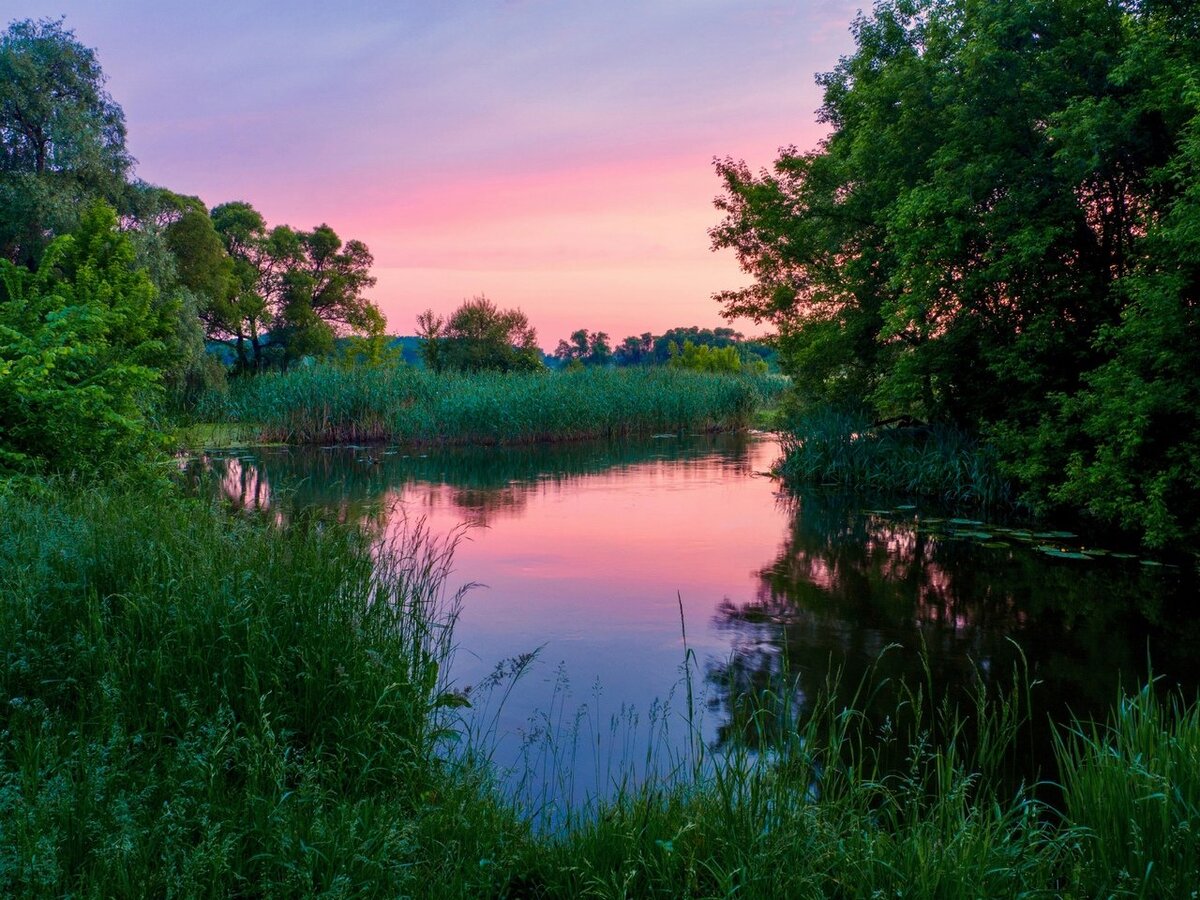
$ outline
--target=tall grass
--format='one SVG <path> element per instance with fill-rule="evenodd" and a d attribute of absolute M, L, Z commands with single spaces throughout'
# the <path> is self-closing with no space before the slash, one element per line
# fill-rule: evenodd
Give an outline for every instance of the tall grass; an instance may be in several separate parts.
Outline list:
<path fill-rule="evenodd" d="M 718 755 L 696 738 L 688 753 L 658 776 L 618 779 L 616 795 L 570 814 L 555 831 L 531 827 L 537 812 L 506 797 L 476 760 L 481 748 L 450 752 L 461 735 L 446 716 L 463 701 L 445 682 L 457 597 L 444 588 L 452 547 L 416 530 L 407 541 L 376 548 L 363 533 L 310 514 L 281 527 L 266 517 L 236 516 L 170 491 L 57 487 L 0 489 L 0 892 L 15 896 L 821 897 L 828 896 L 1185 896 L 1200 883 L 1200 713 L 1195 703 L 1160 699 L 1150 687 L 1121 701 L 1106 726 L 1079 722 L 1057 731 L 1059 789 L 1012 785 L 1010 766 L 1028 722 L 1029 677 L 1017 671 L 1006 688 L 984 688 L 962 709 L 940 698 L 931 679 L 884 694 L 869 682 L 844 706 L 834 681 L 814 697 L 774 685 L 741 699 L 747 741 Z M 651 726 L 695 727 L 690 679 L 686 715 L 663 713 Z M 563 743 L 562 763 L 593 749 Z M 894 698 L 889 715 L 877 714 L 884 696 Z"/>
<path fill-rule="evenodd" d="M 49 490 L 37 496 L 0 493 L 0 895 L 186 896 L 352 894 L 371 884 L 380 895 L 414 890 L 410 818 L 446 781 L 433 750 L 439 739 L 439 708 L 455 700 L 444 692 L 443 665 L 449 646 L 455 599 L 442 589 L 451 548 L 416 530 L 403 542 L 375 551 L 362 534 L 309 516 L 281 530 L 265 519 L 234 517 L 171 492 Z"/>
<path fill-rule="evenodd" d="M 939 425 L 917 428 L 873 427 L 869 418 L 859 413 L 825 408 L 807 412 L 794 422 L 783 440 L 784 455 L 778 470 L 786 482 L 828 484 L 871 492 L 931 497 L 956 505 L 989 506 L 1011 503 L 1015 497 L 1010 484 L 1000 475 L 995 453 L 958 429 Z"/>
<path fill-rule="evenodd" d="M 591 369 L 575 373 L 439 375 L 425 370 L 386 367 L 347 369 L 317 366 L 237 380 L 226 395 L 211 397 L 200 413 L 212 421 L 253 424 L 261 429 L 259 438 L 297 443 L 388 441 L 402 443 L 518 443 L 736 427 L 748 423 L 756 407 L 779 392 L 778 378 L 694 373 L 670 369 L 607 370 Z"/>

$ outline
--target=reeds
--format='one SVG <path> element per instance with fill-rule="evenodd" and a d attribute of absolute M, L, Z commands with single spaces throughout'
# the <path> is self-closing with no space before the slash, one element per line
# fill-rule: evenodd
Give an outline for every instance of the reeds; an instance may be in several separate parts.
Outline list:
<path fill-rule="evenodd" d="M 0 847 L 0 895 L 142 896 L 319 893 L 347 885 L 375 884 L 383 894 L 410 889 L 406 819 L 423 795 L 444 783 L 434 753 L 446 698 L 443 676 L 456 600 L 443 590 L 451 545 L 433 540 L 418 526 L 401 542 L 374 549 L 363 534 L 308 515 L 281 529 L 266 518 L 234 516 L 168 491 L 50 489 L 35 497 L 0 491 Z"/>
<path fill-rule="evenodd" d="M 237 380 L 226 395 L 213 395 L 199 411 L 209 421 L 252 424 L 260 430 L 260 439 L 293 443 L 361 443 L 377 441 L 412 444 L 508 444 L 741 427 L 749 422 L 756 408 L 780 393 L 781 381 L 767 377 L 704 374 L 667 369 L 606 370 L 592 369 L 571 373 L 440 375 L 419 369 L 386 367 L 347 369 L 316 366 Z"/>
<path fill-rule="evenodd" d="M 958 429 L 942 425 L 908 428 L 874 427 L 867 416 L 849 411 L 821 409 L 805 413 L 791 426 L 783 441 L 784 455 L 778 470 L 786 482 L 825 484 L 876 493 L 936 498 L 952 505 L 982 507 L 1013 503 L 1012 486 L 1000 475 L 995 452 Z"/>

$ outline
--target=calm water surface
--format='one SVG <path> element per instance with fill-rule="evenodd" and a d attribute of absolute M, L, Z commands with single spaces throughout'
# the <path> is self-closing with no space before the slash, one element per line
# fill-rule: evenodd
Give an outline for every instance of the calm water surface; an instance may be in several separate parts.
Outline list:
<path fill-rule="evenodd" d="M 469 525 L 455 556 L 455 584 L 471 582 L 458 625 L 454 678 L 459 685 L 483 685 L 504 662 L 537 652 L 514 686 L 506 683 L 473 713 L 475 727 L 490 731 L 498 764 L 513 765 L 549 731 L 563 745 L 577 737 L 572 757 L 571 795 L 603 789 L 617 757 L 642 754 L 647 733 L 658 733 L 660 750 L 682 747 L 687 738 L 682 670 L 686 646 L 692 651 L 699 731 L 710 748 L 748 739 L 746 698 L 765 689 L 787 692 L 802 709 L 838 668 L 846 695 L 872 665 L 881 676 L 930 677 L 934 692 L 962 696 L 977 679 L 1006 681 L 1023 654 L 1035 679 L 1035 717 L 1105 714 L 1123 684 L 1137 684 L 1153 659 L 1154 673 L 1193 692 L 1200 681 L 1200 623 L 1191 573 L 1108 557 L 1087 561 L 1049 557 L 1022 541 L 952 537 L 932 509 L 865 508 L 861 500 L 817 491 L 790 498 L 764 473 L 779 454 L 770 436 L 729 435 L 517 448 L 423 451 L 376 447 L 264 450 L 207 457 L 190 465 L 214 471 L 226 496 L 247 507 L 321 505 L 398 530 L 404 518 L 421 517 L 439 535 Z"/>

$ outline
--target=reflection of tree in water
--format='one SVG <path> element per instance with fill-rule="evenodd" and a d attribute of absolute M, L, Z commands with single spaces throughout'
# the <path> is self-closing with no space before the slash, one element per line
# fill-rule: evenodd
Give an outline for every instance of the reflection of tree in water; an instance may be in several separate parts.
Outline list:
<path fill-rule="evenodd" d="M 873 683 L 901 679 L 917 685 L 928 677 L 933 694 L 965 703 L 978 680 L 996 690 L 1008 685 L 1023 653 L 1032 677 L 1044 682 L 1034 690 L 1034 722 L 1044 722 L 1047 713 L 1061 720 L 1068 709 L 1080 715 L 1104 715 L 1113 703 L 1122 677 L 1128 686 L 1145 677 L 1148 650 L 1156 672 L 1194 687 L 1200 680 L 1192 650 L 1198 630 L 1185 606 L 1194 588 L 1184 577 L 1129 564 L 1049 559 L 1024 547 L 992 548 L 924 533 L 915 519 L 863 514 L 855 499 L 814 493 L 795 501 L 794 516 L 775 560 L 760 571 L 754 598 L 740 603 L 727 598 L 717 610 L 715 624 L 732 638 L 729 659 L 708 664 L 711 704 L 719 713 L 718 743 L 756 742 L 779 735 L 826 686 L 831 667 L 842 672 L 836 692 L 839 704 L 846 704 L 874 665 Z M 894 713 L 895 693 L 884 689 L 873 712 L 879 717 Z M 900 645 L 880 658 L 885 646 Z"/>
<path fill-rule="evenodd" d="M 322 507 L 343 520 L 376 519 L 400 497 L 419 513 L 451 508 L 477 524 L 486 524 L 498 517 L 519 516 L 534 495 L 576 482 L 583 477 L 657 466 L 672 467 L 675 478 L 708 478 L 751 473 L 750 439 L 744 433 L 635 441 L 594 441 L 510 447 L 403 448 L 382 446 L 309 448 L 269 448 L 250 454 L 212 455 L 189 461 L 184 470 L 195 479 L 206 473 L 219 479 L 218 492 L 239 509 Z"/>

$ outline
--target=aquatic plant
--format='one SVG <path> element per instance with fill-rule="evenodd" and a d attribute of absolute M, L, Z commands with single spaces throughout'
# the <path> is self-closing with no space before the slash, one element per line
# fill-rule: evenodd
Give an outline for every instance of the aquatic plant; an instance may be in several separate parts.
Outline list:
<path fill-rule="evenodd" d="M 784 455 L 778 470 L 785 482 L 826 484 L 872 492 L 937 498 L 952 504 L 968 506 L 1003 505 L 1014 501 L 1012 486 L 1000 475 L 997 457 L 990 448 L 961 431 L 945 425 L 905 427 L 875 426 L 864 413 L 821 407 L 798 416 L 782 439 Z"/>
<path fill-rule="evenodd" d="M 521 443 L 738 427 L 748 423 L 755 409 L 781 391 L 780 379 L 708 374 L 662 369 L 615 370 L 593 369 L 566 374 L 534 373 L 439 374 L 411 368 L 364 368 L 345 370 L 323 365 L 237 380 L 224 397 L 214 397 L 202 411 L 211 421 L 254 424 L 263 439 L 302 443 L 390 441 L 401 443 Z"/>

